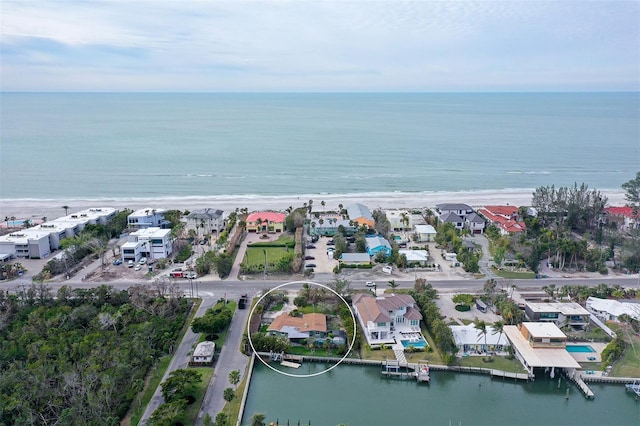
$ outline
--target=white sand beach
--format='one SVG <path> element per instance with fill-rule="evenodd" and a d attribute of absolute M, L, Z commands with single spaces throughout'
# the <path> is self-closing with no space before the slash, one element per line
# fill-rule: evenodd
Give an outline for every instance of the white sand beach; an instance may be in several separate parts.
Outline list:
<path fill-rule="evenodd" d="M 512 205 L 521 206 L 530 204 L 533 190 L 498 190 L 496 191 L 478 191 L 406 193 L 324 194 L 306 194 L 298 196 L 225 196 L 110 199 L 106 198 L 94 199 L 26 199 L 0 200 L 0 220 L 5 217 L 13 217 L 21 219 L 46 217 L 50 220 L 64 215 L 63 205 L 69 206 L 69 213 L 92 207 L 112 207 L 117 209 L 162 208 L 185 210 L 193 210 L 203 208 L 215 208 L 227 212 L 246 207 L 249 211 L 264 210 L 285 210 L 288 206 L 299 207 L 313 199 L 313 210 L 318 212 L 337 210 L 340 203 L 344 206 L 357 202 L 367 205 L 372 210 L 378 208 L 397 208 L 401 209 L 420 208 L 432 208 L 441 203 L 464 203 L 474 207 L 489 205 Z M 602 191 L 609 198 L 609 205 L 625 205 L 624 192 L 620 190 L 610 191 Z M 325 201 L 324 210 L 320 201 Z"/>

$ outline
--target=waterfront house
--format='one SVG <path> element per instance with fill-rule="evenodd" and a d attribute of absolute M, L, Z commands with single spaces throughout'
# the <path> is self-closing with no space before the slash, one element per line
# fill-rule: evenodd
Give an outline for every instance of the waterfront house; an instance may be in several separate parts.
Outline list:
<path fill-rule="evenodd" d="M 455 203 L 442 203 L 442 204 L 435 205 L 440 215 L 441 216 L 446 215 L 450 213 L 453 213 L 464 220 L 468 214 L 474 213 L 473 209 L 469 206 L 465 204 Z"/>
<path fill-rule="evenodd" d="M 202 229 L 203 233 L 220 232 L 224 229 L 225 223 L 222 210 L 208 208 L 198 210 L 194 210 L 186 217 L 187 221 L 187 226 L 192 229 Z"/>
<path fill-rule="evenodd" d="M 411 214 L 406 210 L 386 210 L 385 214 L 390 224 L 390 229 L 397 232 L 411 230 L 413 227 L 413 219 Z"/>
<path fill-rule="evenodd" d="M 143 229 L 144 228 L 155 227 L 162 228 L 167 226 L 170 223 L 164 219 L 164 214 L 169 210 L 165 209 L 145 208 L 134 211 L 127 218 L 128 226 L 131 228 Z"/>
<path fill-rule="evenodd" d="M 49 232 L 41 230 L 36 230 L 29 228 L 2 236 L 0 236 L 0 254 L 4 259 L 19 258 L 39 259 L 47 257 L 51 253 Z"/>
<path fill-rule="evenodd" d="M 353 265 L 371 265 L 371 260 L 370 256 L 366 253 L 342 253 L 338 260 L 340 264 L 352 266 Z"/>
<path fill-rule="evenodd" d="M 332 236 L 336 234 L 341 226 L 343 227 L 346 235 L 353 235 L 357 230 L 357 225 L 353 221 L 344 219 L 337 217 L 323 217 L 321 218 L 315 218 L 310 220 L 309 231 L 310 235 L 315 236 Z"/>
<path fill-rule="evenodd" d="M 488 220 L 492 225 L 497 227 L 501 235 L 515 234 L 524 232 L 526 230 L 526 226 L 524 222 L 520 220 L 518 213 L 519 209 L 514 206 L 486 206 L 478 211 L 478 212 Z"/>
<path fill-rule="evenodd" d="M 358 320 L 364 335 L 369 345 L 392 344 L 396 342 L 396 333 L 411 332 L 420 333 L 419 323 L 422 318 L 415 301 L 410 295 L 403 294 L 375 297 L 367 293 L 357 293 L 352 299 L 354 312 Z"/>
<path fill-rule="evenodd" d="M 189 363 L 192 366 L 201 366 L 212 365 L 214 357 L 215 349 L 215 343 L 211 341 L 204 341 L 199 343 L 194 350 Z"/>
<path fill-rule="evenodd" d="M 389 242 L 384 238 L 380 236 L 374 236 L 372 237 L 366 237 L 365 240 L 366 248 L 367 252 L 370 256 L 374 256 L 381 252 L 385 253 L 386 257 L 390 255 L 392 250 Z"/>
<path fill-rule="evenodd" d="M 415 233 L 417 237 L 418 242 L 430 242 L 434 241 L 437 233 L 436 229 L 431 225 L 422 224 L 420 225 L 415 225 Z"/>
<path fill-rule="evenodd" d="M 637 212 L 634 214 L 633 208 L 628 206 L 624 206 L 620 207 L 606 207 L 605 212 L 608 217 L 609 221 L 616 223 L 619 229 L 623 231 L 628 232 L 639 227 L 640 227 L 640 212 Z"/>
<path fill-rule="evenodd" d="M 613 321 L 618 322 L 618 316 L 625 314 L 639 321 L 640 321 L 640 303 L 622 302 L 610 299 L 602 299 L 594 297 L 589 297 L 586 302 L 586 309 L 597 317 L 603 321 Z"/>
<path fill-rule="evenodd" d="M 249 214 L 246 220 L 246 229 L 248 232 L 267 233 L 279 233 L 284 232 L 284 223 L 286 216 L 284 213 L 274 212 L 254 212 Z"/>
<path fill-rule="evenodd" d="M 577 303 L 573 302 L 557 302 L 541 303 L 525 302 L 525 314 L 529 321 L 538 322 L 551 322 L 559 327 L 570 326 L 574 328 L 584 329 L 589 323 L 590 312 Z"/>
<path fill-rule="evenodd" d="M 478 354 L 490 352 L 504 352 L 509 345 L 509 341 L 504 333 L 497 332 L 490 326 L 486 326 L 486 335 L 482 333 L 471 324 L 467 325 L 456 325 L 450 326 L 453 334 L 455 343 L 458 349 L 459 355 Z"/>
<path fill-rule="evenodd" d="M 292 316 L 285 312 L 277 316 L 269 326 L 267 330 L 269 334 L 276 335 L 284 335 L 290 340 L 298 340 L 312 338 L 325 338 L 327 334 L 326 315 L 317 313 L 305 314 L 301 317 Z"/>
<path fill-rule="evenodd" d="M 555 368 L 567 369 L 569 374 L 573 374 L 574 370 L 581 367 L 566 349 L 566 336 L 555 324 L 546 322 L 524 322 L 517 326 L 505 325 L 504 330 L 517 358 L 532 377 L 536 368 L 550 369 L 552 379 L 555 374 Z"/>
<path fill-rule="evenodd" d="M 362 204 L 358 203 L 354 203 L 346 207 L 347 213 L 350 220 L 359 225 L 364 225 L 370 228 L 374 228 L 375 222 L 371 212 L 368 207 Z"/>

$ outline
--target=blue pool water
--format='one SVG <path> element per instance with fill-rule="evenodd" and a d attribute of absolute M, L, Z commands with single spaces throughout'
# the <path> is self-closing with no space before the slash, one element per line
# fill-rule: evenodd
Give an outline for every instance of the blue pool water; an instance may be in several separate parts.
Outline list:
<path fill-rule="evenodd" d="M 29 220 L 14 220 L 12 221 L 8 221 L 7 224 L 8 227 L 21 227 L 25 225 L 25 223 Z"/>
<path fill-rule="evenodd" d="M 415 348 L 423 348 L 427 346 L 427 342 L 423 339 L 419 339 L 421 340 L 413 342 L 409 340 L 401 340 L 402 345 L 406 348 L 410 347 L 408 346 L 412 346 Z"/>
<path fill-rule="evenodd" d="M 596 352 L 591 346 L 587 345 L 569 345 L 565 347 L 568 352 L 577 353 L 585 353 Z"/>

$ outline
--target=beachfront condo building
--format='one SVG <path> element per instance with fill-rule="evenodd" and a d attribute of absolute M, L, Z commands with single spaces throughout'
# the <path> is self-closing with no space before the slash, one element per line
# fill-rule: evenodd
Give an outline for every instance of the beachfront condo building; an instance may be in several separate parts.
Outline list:
<path fill-rule="evenodd" d="M 164 219 L 164 215 L 167 211 L 167 209 L 144 208 L 135 211 L 129 215 L 127 221 L 130 228 L 142 229 L 152 227 L 164 228 L 170 223 Z"/>
<path fill-rule="evenodd" d="M 157 259 L 169 257 L 172 253 L 172 242 L 170 237 L 171 229 L 163 229 L 154 227 L 139 230 L 130 234 L 126 243 L 121 246 L 122 259 L 124 263 L 129 261 L 138 262 L 141 258 L 145 257 L 150 261 Z"/>
<path fill-rule="evenodd" d="M 202 233 L 209 234 L 213 232 L 219 233 L 224 229 L 225 225 L 224 215 L 222 210 L 208 208 L 192 211 L 187 217 L 187 228 L 192 229 L 201 230 Z"/>

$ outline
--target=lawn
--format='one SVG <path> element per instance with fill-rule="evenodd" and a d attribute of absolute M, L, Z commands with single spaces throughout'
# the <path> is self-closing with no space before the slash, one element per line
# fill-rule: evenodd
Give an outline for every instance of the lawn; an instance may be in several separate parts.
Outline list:
<path fill-rule="evenodd" d="M 265 262 L 265 251 L 266 253 L 266 259 L 269 265 L 274 265 L 288 254 L 293 253 L 293 249 L 288 249 L 285 247 L 257 247 L 249 246 L 246 250 L 244 258 L 242 262 L 246 269 L 250 268 L 252 266 L 264 266 Z"/>
<path fill-rule="evenodd" d="M 527 373 L 520 362 L 516 358 L 510 359 L 500 356 L 493 356 L 491 362 L 485 362 L 483 356 L 466 356 L 468 357 L 456 358 L 456 365 L 470 367 L 493 369 L 510 372 L 527 374 Z"/>
<path fill-rule="evenodd" d="M 615 331 L 618 335 L 622 335 L 627 345 L 623 353 L 621 358 L 614 363 L 609 376 L 624 377 L 640 377 L 640 337 L 630 331 L 625 330 L 617 324 L 611 323 L 606 324 Z"/>
<path fill-rule="evenodd" d="M 256 247 L 273 246 L 277 245 L 288 246 L 292 249 L 295 245 L 294 237 L 288 234 L 281 234 L 277 240 L 273 241 L 264 241 L 251 243 L 248 247 Z"/>
<path fill-rule="evenodd" d="M 502 278 L 509 279 L 532 279 L 536 278 L 536 274 L 533 272 L 516 272 L 512 271 L 500 270 L 492 267 L 492 272 L 498 276 Z"/>

